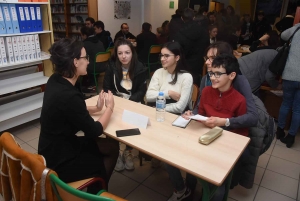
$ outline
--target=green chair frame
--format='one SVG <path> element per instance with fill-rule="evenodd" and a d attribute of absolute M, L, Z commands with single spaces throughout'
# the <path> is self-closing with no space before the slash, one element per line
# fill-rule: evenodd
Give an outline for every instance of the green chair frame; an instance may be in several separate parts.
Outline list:
<path fill-rule="evenodd" d="M 98 84 L 97 75 L 101 74 L 102 73 L 97 73 L 96 71 L 96 67 L 97 63 L 105 62 L 109 61 L 109 60 L 111 56 L 111 52 L 109 51 L 105 52 L 98 52 L 95 56 L 94 68 L 94 72 L 93 73 L 96 87 L 96 91 L 98 95 L 99 93 L 99 88 Z"/>
<path fill-rule="evenodd" d="M 110 52 L 112 56 L 114 50 L 114 46 L 111 47 L 108 47 L 106 50 L 106 52 Z"/>
<path fill-rule="evenodd" d="M 109 198 L 103 197 L 101 197 L 101 194 L 106 191 L 104 190 L 102 190 L 97 193 L 97 195 L 90 194 L 79 190 L 72 187 L 65 183 L 61 180 L 55 175 L 54 174 L 50 174 L 49 176 L 50 178 L 51 184 L 55 194 L 57 197 L 58 201 L 63 201 L 63 200 L 58 191 L 57 186 L 58 186 L 65 191 L 70 194 L 82 199 L 85 199 L 91 201 L 116 201 L 114 200 Z"/>
<path fill-rule="evenodd" d="M 151 54 L 159 54 L 161 51 L 162 46 L 160 45 L 153 45 L 149 48 L 148 59 L 147 64 L 146 64 L 148 68 L 149 76 L 150 79 L 151 77 L 151 71 L 150 67 L 153 65 L 160 64 L 161 62 L 159 58 L 158 58 L 157 62 L 153 62 L 153 63 L 150 62 L 150 58 Z"/>

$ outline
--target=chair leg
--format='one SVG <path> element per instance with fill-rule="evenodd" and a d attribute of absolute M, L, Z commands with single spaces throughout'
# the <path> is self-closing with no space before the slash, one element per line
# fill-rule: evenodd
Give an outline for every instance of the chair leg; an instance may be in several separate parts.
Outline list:
<path fill-rule="evenodd" d="M 144 165 L 142 163 L 142 154 L 143 153 L 139 152 L 140 165 L 140 166 Z"/>

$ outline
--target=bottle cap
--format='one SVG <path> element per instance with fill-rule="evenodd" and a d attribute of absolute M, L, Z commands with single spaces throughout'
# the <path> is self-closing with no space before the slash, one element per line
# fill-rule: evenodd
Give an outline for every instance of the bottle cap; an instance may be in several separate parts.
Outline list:
<path fill-rule="evenodd" d="M 164 96 L 164 92 L 159 92 L 159 96 Z"/>

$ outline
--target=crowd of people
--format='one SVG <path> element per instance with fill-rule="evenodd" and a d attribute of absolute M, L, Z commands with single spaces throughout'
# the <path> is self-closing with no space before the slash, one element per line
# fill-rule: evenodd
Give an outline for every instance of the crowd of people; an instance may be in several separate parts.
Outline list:
<path fill-rule="evenodd" d="M 256 127 L 260 120 L 257 106 L 261 101 L 254 96 L 259 94 L 261 83 L 267 82 L 274 89 L 283 89 L 283 102 L 280 109 L 277 132 L 277 137 L 289 148 L 293 145 L 300 123 L 300 70 L 297 66 L 299 62 L 299 50 L 300 31 L 295 33 L 281 83 L 268 67 L 277 54 L 276 48 L 280 46 L 279 34 L 273 31 L 266 19 L 263 11 L 258 12 L 254 23 L 249 14 L 244 14 L 242 18 L 236 15 L 233 7 L 229 6 L 218 13 L 201 8 L 197 14 L 191 9 L 177 10 L 170 21 L 165 21 L 156 29 L 157 33 L 152 33 L 152 24 L 145 22 L 142 26 L 142 32 L 136 36 L 129 32 L 129 25 L 125 23 L 121 24 L 120 30 L 113 39 L 102 21 L 96 21 L 90 17 L 86 19 L 86 26 L 81 28 L 82 42 L 69 39 L 62 39 L 54 43 L 50 49 L 50 59 L 54 65 L 54 74 L 50 77 L 46 87 L 41 116 L 41 131 L 38 150 L 46 159 L 48 167 L 56 171 L 63 181 L 70 182 L 100 175 L 108 183 L 113 171 L 134 170 L 132 148 L 128 146 L 120 154 L 118 141 L 108 138 L 99 138 L 108 124 L 114 109 L 114 95 L 142 104 L 154 105 L 159 92 L 163 92 L 166 99 L 166 111 L 188 118 L 196 113 L 209 117 L 201 123 L 210 128 L 218 126 L 235 133 L 251 138 L 251 128 Z M 234 168 L 231 189 L 239 184 L 247 188 L 252 188 L 256 171 L 248 167 L 255 167 L 260 154 L 255 154 L 250 144 L 242 154 Z M 165 164 L 166 169 L 175 190 L 169 200 L 182 200 L 193 196 L 197 181 L 194 176 L 187 174 L 185 183 L 178 168 Z M 78 81 L 81 76 L 86 76 L 87 90 L 93 91 L 95 83 L 92 72 L 105 72 L 103 90 L 99 93 L 97 105 L 87 107 Z M 147 87 L 148 70 L 146 66 L 150 46 L 160 43 L 162 47 L 159 56 L 161 67 L 155 71 Z M 285 18 L 285 22 L 279 22 L 278 29 L 281 33 L 281 38 L 286 41 L 300 25 L 286 26 L 289 20 Z M 114 49 L 111 58 L 107 63 L 94 63 L 96 53 L 105 51 L 113 45 Z M 252 53 L 236 58 L 235 51 L 239 44 L 249 45 Z M 193 84 L 199 85 L 199 97 L 194 109 L 191 102 Z M 287 116 L 292 107 L 292 124 L 287 135 L 284 130 Z M 222 185 L 211 200 L 222 200 L 226 189 Z M 89 114 L 101 111 L 105 104 L 106 108 L 102 116 L 95 122 Z M 94 193 L 98 190 L 96 185 L 88 188 L 88 192 Z M 84 136 L 80 137 L 75 134 L 80 130 L 84 132 Z M 207 73 L 203 74 L 203 65 Z M 249 171 L 246 177 L 244 171 Z"/>

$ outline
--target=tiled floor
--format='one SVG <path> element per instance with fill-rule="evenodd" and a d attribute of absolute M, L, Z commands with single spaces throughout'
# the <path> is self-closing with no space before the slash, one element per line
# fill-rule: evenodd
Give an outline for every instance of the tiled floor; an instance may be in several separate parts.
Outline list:
<path fill-rule="evenodd" d="M 246 189 L 240 186 L 230 191 L 229 198 L 230 201 L 236 200 L 241 201 L 287 201 L 300 200 L 299 184 L 300 164 L 300 135 L 298 134 L 294 146 L 290 149 L 286 148 L 281 142 L 275 139 L 269 150 L 264 154 L 260 156 L 256 171 L 256 175 L 253 188 L 251 189 Z M 163 168 L 153 169 L 150 162 L 144 161 L 143 166 L 139 166 L 139 160 L 136 156 L 135 161 L 136 170 L 132 171 L 115 172 L 112 177 L 109 184 L 109 191 L 115 194 L 128 199 L 131 201 L 149 201 L 165 201 L 172 193 L 172 187 L 167 173 Z M 13 134 L 24 149 L 30 152 L 37 153 L 38 140 L 40 129 L 39 121 L 36 120 L 8 130 Z M 201 193 L 201 188 L 199 184 L 193 200 L 198 200 Z M 133 153 L 137 155 L 137 151 Z"/>

